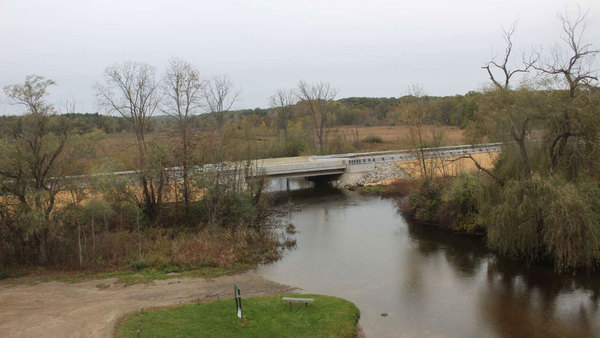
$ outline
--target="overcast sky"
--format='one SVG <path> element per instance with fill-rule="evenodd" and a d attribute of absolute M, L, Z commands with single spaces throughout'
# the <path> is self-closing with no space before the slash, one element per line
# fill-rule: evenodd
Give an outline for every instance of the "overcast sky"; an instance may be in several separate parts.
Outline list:
<path fill-rule="evenodd" d="M 575 14 L 577 4 L 589 11 L 588 41 L 600 47 L 600 1 L 520 0 L 487 1 L 483 0 L 390 1 L 376 0 L 320 0 L 249 0 L 245 1 L 167 0 L 116 0 L 0 0 L 0 85 L 22 83 L 28 74 L 43 75 L 58 82 L 51 90 L 51 102 L 57 103 L 62 99 L 73 96 L 83 112 L 98 112 L 93 88 L 94 82 L 101 81 L 105 67 L 125 61 L 137 61 L 152 64 L 161 73 L 172 56 L 194 63 L 204 75 L 227 74 L 243 92 L 235 108 L 268 107 L 268 99 L 278 88 L 292 88 L 300 81 L 326 81 L 338 89 L 338 98 L 354 96 L 386 97 L 406 95 L 408 86 L 419 83 L 429 95 L 452 95 L 480 89 L 487 80 L 486 74 L 480 67 L 503 47 L 502 30 L 518 18 L 519 22 L 514 38 L 515 48 L 519 51 L 541 44 L 547 50 L 559 41 L 561 27 L 556 15 L 567 7 Z M 15 113 L 14 108 L 0 103 L 0 114 Z"/>

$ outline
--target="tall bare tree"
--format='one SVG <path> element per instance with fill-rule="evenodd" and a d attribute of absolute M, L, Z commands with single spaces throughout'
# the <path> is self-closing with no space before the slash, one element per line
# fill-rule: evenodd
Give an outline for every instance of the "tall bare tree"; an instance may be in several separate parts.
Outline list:
<path fill-rule="evenodd" d="M 219 160 L 223 160 L 224 156 L 224 128 L 226 120 L 226 115 L 238 99 L 239 99 L 240 91 L 235 89 L 233 83 L 227 75 L 217 75 L 206 81 L 203 92 L 209 114 L 210 112 L 214 117 L 217 124 L 220 149 Z"/>
<path fill-rule="evenodd" d="M 139 158 L 140 169 L 144 169 L 146 165 L 148 152 L 146 137 L 150 118 L 156 110 L 159 102 L 158 82 L 155 75 L 155 68 L 147 64 L 134 62 L 126 62 L 108 67 L 104 75 L 104 84 L 96 84 L 96 93 L 100 106 L 110 113 L 117 113 L 129 121 L 136 136 Z M 140 176 L 142 190 L 146 212 L 151 216 L 156 216 L 162 203 L 162 192 L 166 175 L 162 170 L 157 177 L 149 175 L 143 170 Z"/>
<path fill-rule="evenodd" d="M 505 133 L 518 146 L 526 177 L 531 176 L 531 164 L 526 145 L 526 139 L 532 119 L 535 112 L 522 102 L 529 101 L 525 97 L 531 94 L 525 87 L 514 92 L 512 85 L 513 76 L 520 73 L 527 73 L 538 62 L 538 56 L 534 54 L 519 67 L 512 67 L 513 49 L 512 38 L 516 28 L 516 22 L 508 29 L 503 31 L 503 36 L 505 43 L 504 53 L 498 62 L 495 57 L 481 68 L 486 70 L 493 85 L 492 89 L 488 91 L 489 99 L 487 107 L 489 111 L 479 117 L 489 121 L 480 120 L 479 126 L 484 125 L 495 129 L 496 136 L 503 138 Z M 488 128 L 487 133 L 492 131 Z"/>
<path fill-rule="evenodd" d="M 276 115 L 275 125 L 276 124 L 278 138 L 281 130 L 283 131 L 284 137 L 284 143 L 287 150 L 288 142 L 288 125 L 290 121 L 293 117 L 294 110 L 295 98 L 293 92 L 289 90 L 279 89 L 276 94 L 271 97 L 271 106 L 274 110 Z"/>
<path fill-rule="evenodd" d="M 329 109 L 331 104 L 337 93 L 336 89 L 330 86 L 330 84 L 325 82 L 320 82 L 313 84 L 309 84 L 301 80 L 297 85 L 296 95 L 309 116 L 310 116 L 313 128 L 313 143 L 315 151 L 324 152 L 327 141 L 327 136 L 326 132 L 328 127 L 330 127 Z"/>
<path fill-rule="evenodd" d="M 190 130 L 191 116 L 197 113 L 202 106 L 203 90 L 204 83 L 200 78 L 198 70 L 190 63 L 180 59 L 172 59 L 169 64 L 165 75 L 162 82 L 162 86 L 163 98 L 161 108 L 163 112 L 176 120 L 181 139 L 182 149 L 182 159 L 181 159 L 183 179 L 183 195 L 186 206 L 190 204 L 190 189 L 189 174 L 191 157 L 190 156 Z"/>
<path fill-rule="evenodd" d="M 512 37 L 516 29 L 516 22 L 514 22 L 509 29 L 505 29 L 503 32 L 503 36 L 505 43 L 505 48 L 504 53 L 499 61 L 495 58 L 494 58 L 481 68 L 486 70 L 493 85 L 500 90 L 510 90 L 511 78 L 518 73 L 527 73 L 537 60 L 537 57 L 532 57 L 526 62 L 522 68 L 513 68 L 510 66 L 513 50 L 513 46 Z"/>
<path fill-rule="evenodd" d="M 423 123 L 428 120 L 428 107 L 425 99 L 427 95 L 424 89 L 418 84 L 413 84 L 409 90 L 409 94 L 414 100 L 409 104 L 405 105 L 403 117 L 404 121 L 409 125 L 409 129 L 413 145 L 420 151 L 417 154 L 421 176 L 424 180 L 428 180 L 430 176 L 433 177 L 433 170 L 428 170 L 427 160 L 425 154 L 425 148 L 432 145 L 427 144 L 424 133 Z"/>
<path fill-rule="evenodd" d="M 567 10 L 558 16 L 562 26 L 562 34 L 561 39 L 567 47 L 563 49 L 557 48 L 553 52 L 550 58 L 535 68 L 543 73 L 553 76 L 568 92 L 569 97 L 565 105 L 561 107 L 555 135 L 550 145 L 549 151 L 553 168 L 557 166 L 559 159 L 563 154 L 569 138 L 581 136 L 582 125 L 576 119 L 576 107 L 573 103 L 581 89 L 598 83 L 598 72 L 593 68 L 595 57 L 600 53 L 600 49 L 597 49 L 583 39 L 588 25 L 587 12 L 582 12 L 579 6 L 576 17 L 570 17 Z"/>

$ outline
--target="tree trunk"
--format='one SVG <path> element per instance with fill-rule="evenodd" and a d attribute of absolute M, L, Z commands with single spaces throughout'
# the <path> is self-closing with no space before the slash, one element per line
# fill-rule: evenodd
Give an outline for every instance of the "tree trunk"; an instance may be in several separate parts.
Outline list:
<path fill-rule="evenodd" d="M 140 219 L 139 210 L 138 208 L 136 222 L 137 226 L 138 242 L 138 251 L 139 259 L 141 262 L 142 258 L 142 246 L 141 242 L 140 225 Z"/>
<path fill-rule="evenodd" d="M 79 220 L 77 220 L 77 229 L 78 245 L 79 263 L 79 267 L 81 268 L 83 264 L 82 250 L 81 239 L 81 228 Z"/>
<path fill-rule="evenodd" d="M 187 131 L 184 126 L 182 129 L 183 153 L 183 159 L 182 163 L 183 169 L 183 190 L 185 206 L 189 208 L 190 200 L 190 187 L 188 173 L 189 167 L 188 169 L 189 153 L 188 144 Z"/>
<path fill-rule="evenodd" d="M 96 246 L 95 233 L 94 220 L 94 216 L 92 216 L 91 221 L 92 240 L 92 256 L 94 264 L 94 267 L 96 267 Z"/>
<path fill-rule="evenodd" d="M 422 173 L 424 177 L 425 180 L 428 180 L 429 176 L 428 178 L 427 166 L 424 153 L 424 145 L 422 139 L 421 126 L 417 124 L 417 129 L 419 141 L 420 153 L 421 160 L 422 166 Z"/>
<path fill-rule="evenodd" d="M 38 257 L 38 261 L 40 265 L 44 266 L 48 264 L 47 242 L 47 229 L 45 229 L 35 236 L 36 240 L 38 243 L 38 250 L 39 248 Z"/>

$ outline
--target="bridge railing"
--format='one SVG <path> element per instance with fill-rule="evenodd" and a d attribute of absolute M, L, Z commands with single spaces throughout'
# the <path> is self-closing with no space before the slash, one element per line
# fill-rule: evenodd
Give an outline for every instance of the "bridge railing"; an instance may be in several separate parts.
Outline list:
<path fill-rule="evenodd" d="M 398 154 L 402 154 L 420 152 L 445 151 L 456 150 L 484 148 L 491 148 L 496 149 L 504 144 L 501 142 L 494 143 L 474 144 L 458 145 L 435 147 L 417 148 L 394 150 L 370 152 L 350 153 L 341 154 L 321 155 L 310 156 L 311 160 L 329 159 L 336 158 L 345 158 L 366 157 L 380 155 Z"/>
<path fill-rule="evenodd" d="M 367 153 L 359 153 L 362 154 L 386 154 L 382 156 L 366 156 L 351 158 L 348 159 L 348 164 L 353 165 L 382 162 L 393 162 L 417 160 L 422 157 L 427 158 L 433 158 L 450 157 L 471 154 L 494 152 L 498 152 L 502 150 L 501 147 L 502 143 L 490 143 L 486 144 L 470 145 L 451 146 L 431 148 L 415 149 L 396 151 L 391 151 Z"/>

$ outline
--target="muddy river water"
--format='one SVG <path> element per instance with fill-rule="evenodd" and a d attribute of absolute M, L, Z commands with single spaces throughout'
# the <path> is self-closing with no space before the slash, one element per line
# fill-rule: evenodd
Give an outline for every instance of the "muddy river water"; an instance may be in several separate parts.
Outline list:
<path fill-rule="evenodd" d="M 600 293 L 600 275 L 557 275 L 549 267 L 535 266 L 502 258 L 487 250 L 481 239 L 455 235 L 425 226 L 409 224 L 399 212 L 394 200 L 362 195 L 352 192 L 295 181 L 290 184 L 292 191 L 286 196 L 300 209 L 283 217 L 294 224 L 298 232 L 294 236 L 298 245 L 277 262 L 259 267 L 256 272 L 268 279 L 301 288 L 304 293 L 317 293 L 338 296 L 354 302 L 361 310 L 360 324 L 368 337 L 600 337 L 600 315 L 598 297 Z"/>

